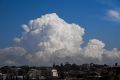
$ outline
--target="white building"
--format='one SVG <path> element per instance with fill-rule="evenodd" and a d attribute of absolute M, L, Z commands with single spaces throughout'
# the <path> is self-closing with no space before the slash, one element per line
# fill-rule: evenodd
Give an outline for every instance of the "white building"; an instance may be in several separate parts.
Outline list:
<path fill-rule="evenodd" d="M 56 69 L 52 69 L 52 76 L 54 77 L 58 77 L 58 73 Z"/>

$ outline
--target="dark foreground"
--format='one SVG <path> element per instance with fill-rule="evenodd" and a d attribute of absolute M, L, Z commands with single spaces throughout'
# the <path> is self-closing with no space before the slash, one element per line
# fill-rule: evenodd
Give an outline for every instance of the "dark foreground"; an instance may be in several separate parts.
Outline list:
<path fill-rule="evenodd" d="M 40 67 L 32 66 L 34 67 L 24 66 L 5 66 L 0 68 L 0 80 L 120 80 L 120 66 L 116 63 L 115 65 L 111 66 L 104 64 L 105 65 L 93 64 L 94 63 L 89 64 L 85 64 L 79 65 L 66 63 L 66 64 L 62 65 L 64 64 L 57 65 L 53 65 L 53 67 Z"/>

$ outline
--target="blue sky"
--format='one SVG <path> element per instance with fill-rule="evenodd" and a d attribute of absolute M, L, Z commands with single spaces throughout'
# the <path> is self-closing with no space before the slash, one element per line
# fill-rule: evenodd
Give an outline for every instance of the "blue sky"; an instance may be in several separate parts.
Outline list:
<path fill-rule="evenodd" d="M 85 32 L 84 39 L 85 43 L 88 42 L 89 39 L 96 38 L 103 41 L 106 45 L 107 50 L 108 49 L 111 49 L 115 47 L 119 49 L 120 49 L 120 36 L 119 38 L 120 30 L 120 0 L 0 0 L 0 48 L 8 47 L 12 45 L 13 45 L 13 40 L 15 37 L 19 37 L 23 31 L 23 30 L 21 27 L 22 24 L 27 24 L 30 19 L 34 19 L 39 17 L 42 15 L 49 13 L 55 13 L 57 14 L 66 21 L 70 23 L 75 23 L 85 28 Z"/>

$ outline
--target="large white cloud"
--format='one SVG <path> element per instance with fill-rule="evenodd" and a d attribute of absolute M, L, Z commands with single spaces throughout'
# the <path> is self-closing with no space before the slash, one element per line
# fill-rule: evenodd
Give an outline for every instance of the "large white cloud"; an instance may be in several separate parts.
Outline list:
<path fill-rule="evenodd" d="M 41 65 L 50 65 L 54 63 L 59 63 L 68 61 L 72 63 L 76 63 L 93 62 L 101 62 L 99 63 L 110 62 L 106 60 L 109 60 L 115 62 L 116 58 L 119 62 L 120 52 L 120 51 L 119 51 L 115 49 L 111 50 L 111 51 L 104 49 L 105 45 L 102 41 L 95 39 L 93 39 L 89 40 L 88 44 L 83 49 L 81 46 L 83 43 L 84 28 L 74 23 L 70 24 L 66 22 L 62 19 L 57 16 L 57 14 L 53 13 L 52 14 L 48 14 L 44 15 L 41 17 L 34 20 L 30 20 L 28 24 L 25 24 L 21 27 L 25 30 L 22 34 L 20 38 L 16 38 L 14 39 L 16 46 L 16 47 L 1 49 L 0 52 L 2 58 L 0 58 L 3 62 L 5 64 L 22 64 Z M 16 57 L 18 58 L 13 58 Z"/>

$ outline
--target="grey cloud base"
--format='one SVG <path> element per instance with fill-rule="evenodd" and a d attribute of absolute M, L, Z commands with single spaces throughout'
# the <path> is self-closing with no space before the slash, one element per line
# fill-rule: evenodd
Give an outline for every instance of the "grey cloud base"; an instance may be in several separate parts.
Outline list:
<path fill-rule="evenodd" d="M 92 62 L 99 63 L 108 63 L 110 64 L 115 62 L 120 61 L 120 51 L 119 51 L 116 49 L 111 50 L 111 51 L 104 49 L 105 45 L 102 41 L 95 39 L 91 39 L 86 46 L 82 48 L 81 46 L 83 43 L 84 28 L 74 23 L 70 24 L 66 22 L 62 19 L 57 16 L 57 14 L 53 13 L 52 14 L 48 14 L 41 16 L 41 17 L 34 20 L 30 20 L 28 24 L 25 24 L 21 27 L 25 30 L 22 34 L 20 38 L 16 38 L 14 39 L 15 43 L 16 46 L 2 49 L 0 49 L 0 61 L 1 65 L 21 65 L 25 64 L 34 65 L 51 65 L 54 63 L 62 63 L 67 62 L 80 64 L 81 63 L 88 63 Z"/>

